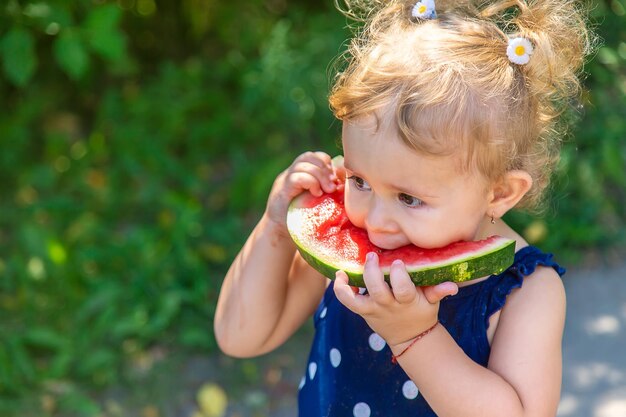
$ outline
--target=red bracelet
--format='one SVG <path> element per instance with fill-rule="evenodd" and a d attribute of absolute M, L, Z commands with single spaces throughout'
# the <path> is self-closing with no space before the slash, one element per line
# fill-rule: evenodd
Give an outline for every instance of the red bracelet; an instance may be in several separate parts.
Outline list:
<path fill-rule="evenodd" d="M 435 324 L 428 329 L 421 333 L 416 336 L 411 342 L 400 354 L 396 355 L 392 355 L 391 361 L 393 364 L 397 364 L 397 359 L 401 356 L 407 351 L 419 340 L 433 331 L 435 327 L 439 324 L 439 320 Z"/>

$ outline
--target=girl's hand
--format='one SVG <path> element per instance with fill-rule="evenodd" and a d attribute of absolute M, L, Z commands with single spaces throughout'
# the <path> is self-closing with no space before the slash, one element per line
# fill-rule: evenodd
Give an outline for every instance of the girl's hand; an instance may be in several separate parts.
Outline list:
<path fill-rule="evenodd" d="M 439 301 L 446 296 L 456 294 L 458 287 L 452 281 L 429 287 L 416 287 L 410 278 L 403 263 L 397 260 L 391 265 L 390 278 L 391 288 L 384 280 L 384 276 L 378 264 L 378 256 L 374 253 L 369 253 L 364 268 L 364 280 L 368 291 L 367 295 L 356 294 L 348 284 L 348 278 L 344 271 L 337 271 L 334 287 L 335 293 L 340 302 L 352 311 L 362 316 L 373 330 L 377 333 L 392 347 L 405 343 L 432 326 L 438 319 Z"/>
<path fill-rule="evenodd" d="M 343 187 L 343 180 L 339 180 L 339 176 L 343 170 L 342 166 L 334 167 L 328 154 L 321 152 L 306 152 L 297 157 L 291 165 L 276 178 L 269 196 L 266 211 L 269 220 L 280 228 L 286 229 L 285 221 L 289 204 L 291 200 L 304 191 L 307 190 L 315 196 L 320 196 L 324 193 L 331 193 Z"/>

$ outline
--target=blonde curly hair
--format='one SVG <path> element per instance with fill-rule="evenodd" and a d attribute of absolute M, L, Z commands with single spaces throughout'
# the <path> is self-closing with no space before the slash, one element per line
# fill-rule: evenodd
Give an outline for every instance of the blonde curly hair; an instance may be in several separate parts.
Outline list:
<path fill-rule="evenodd" d="M 519 169 L 527 172 L 533 177 L 533 186 L 518 206 L 536 210 L 558 159 L 560 143 L 567 129 L 560 117 L 581 93 L 579 75 L 584 61 L 594 47 L 595 39 L 586 22 L 586 12 L 573 0 L 436 1 L 437 19 L 421 21 L 410 16 L 416 1 L 346 0 L 340 9 L 348 16 L 362 22 L 345 55 L 345 68 L 336 76 L 329 100 L 335 116 L 346 122 L 365 115 L 372 115 L 392 105 L 397 126 L 404 143 L 417 151 L 437 155 L 449 154 L 461 148 L 467 152 L 465 168 L 476 167 L 487 179 L 495 181 L 508 170 Z M 520 36 L 530 40 L 535 50 L 526 66 L 513 64 L 506 56 L 508 39 Z"/>

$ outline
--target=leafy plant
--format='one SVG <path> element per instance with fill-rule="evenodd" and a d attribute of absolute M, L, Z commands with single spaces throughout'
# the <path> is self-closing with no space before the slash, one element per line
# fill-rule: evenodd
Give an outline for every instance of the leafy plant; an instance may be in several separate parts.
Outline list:
<path fill-rule="evenodd" d="M 92 390 L 133 378 L 171 351 L 183 349 L 215 350 L 211 322 L 223 274 L 263 209 L 272 180 L 297 154 L 313 148 L 335 154 L 340 125 L 332 118 L 326 102 L 328 62 L 341 51 L 346 22 L 330 2 L 313 2 L 185 0 L 180 2 L 78 0 L 73 2 L 57 0 L 26 1 L 8 0 L 0 15 L 0 133 L 0 334 L 0 415 L 95 415 L 103 411 Z M 625 135 L 626 83 L 626 19 L 622 0 L 596 4 L 596 18 L 605 44 L 589 67 L 584 112 L 573 137 L 567 142 L 555 183 L 551 214 L 539 219 L 517 213 L 509 219 L 532 240 L 547 250 L 575 258 L 590 250 L 624 243 L 626 163 Z"/>
<path fill-rule="evenodd" d="M 3 35 L 0 42 L 0 54 L 2 58 L 4 74 L 7 80 L 18 87 L 24 87 L 39 70 L 42 64 L 46 70 L 50 61 L 47 48 L 51 48 L 54 63 L 73 80 L 79 80 L 85 77 L 90 66 L 94 64 L 98 58 L 103 60 L 112 68 L 128 65 L 127 42 L 125 35 L 120 26 L 122 13 L 119 7 L 112 3 L 94 6 L 91 1 L 67 2 L 53 1 L 23 4 L 16 0 L 10 0 L 5 7 L 6 16 L 2 20 L 2 28 L 9 28 Z M 45 47 L 47 49 L 38 54 L 38 49 Z"/>

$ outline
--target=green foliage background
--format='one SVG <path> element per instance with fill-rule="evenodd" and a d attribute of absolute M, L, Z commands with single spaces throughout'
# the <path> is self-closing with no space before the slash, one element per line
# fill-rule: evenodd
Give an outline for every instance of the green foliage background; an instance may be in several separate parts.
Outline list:
<path fill-rule="evenodd" d="M 338 123 L 333 120 L 326 102 L 328 63 L 342 50 L 346 20 L 334 10 L 332 1 L 240 0 L 193 0 L 171 1 L 139 0 L 44 0 L 40 1 L 10 0 L 0 8 L 0 415 L 24 412 L 25 400 L 44 392 L 58 400 L 58 410 L 83 415 L 98 415 L 100 406 L 89 397 L 89 389 L 110 385 L 124 378 L 126 366 L 156 345 L 210 352 L 215 350 L 211 322 L 222 276 L 260 213 L 273 178 L 299 153 L 314 148 L 337 154 Z M 548 214 L 538 220 L 521 213 L 509 218 L 530 240 L 568 260 L 626 243 L 626 3 L 622 0 L 596 1 L 593 17 L 605 44 L 587 67 L 587 92 L 579 124 L 564 148 Z"/>

